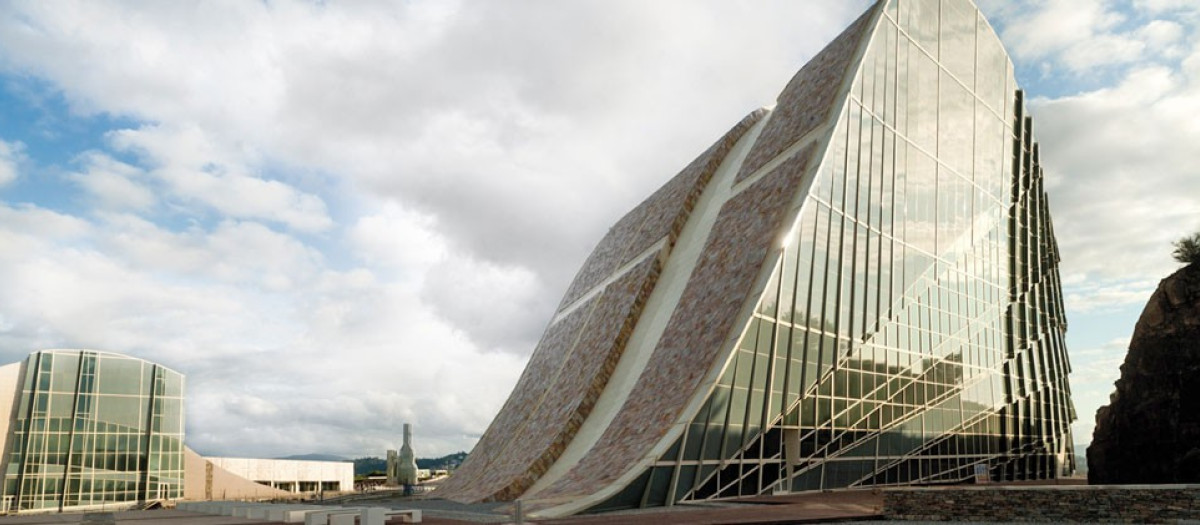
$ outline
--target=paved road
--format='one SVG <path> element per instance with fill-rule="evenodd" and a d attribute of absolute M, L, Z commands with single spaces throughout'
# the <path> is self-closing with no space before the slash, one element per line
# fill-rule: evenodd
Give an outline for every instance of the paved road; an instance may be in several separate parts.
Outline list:
<path fill-rule="evenodd" d="M 126 511 L 110 513 L 116 523 L 147 525 L 160 523 L 169 525 L 270 525 L 278 522 L 221 516 L 215 516 L 175 510 L 160 509 L 143 511 Z M 58 524 L 74 524 L 101 525 L 108 522 L 98 514 L 66 513 L 64 514 L 48 514 L 0 517 L 0 525 L 19 524 L 23 525 Z"/>

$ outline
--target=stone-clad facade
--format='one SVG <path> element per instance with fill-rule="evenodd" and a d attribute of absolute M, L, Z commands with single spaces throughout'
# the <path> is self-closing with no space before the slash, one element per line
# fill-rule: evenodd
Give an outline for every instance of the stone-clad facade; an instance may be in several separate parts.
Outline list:
<path fill-rule="evenodd" d="M 1051 479 L 1073 472 L 1072 419 L 1058 257 L 1032 127 L 1000 40 L 970 0 L 880 0 L 794 76 L 772 110 L 755 111 L 609 231 L 574 280 L 511 396 L 467 460 L 436 494 L 460 501 L 523 500 L 525 511 L 541 516 L 811 490 L 953 482 L 985 477 L 995 480 Z"/>
<path fill-rule="evenodd" d="M 614 464 L 632 464 L 648 453 L 669 429 L 686 405 L 690 394 L 699 386 L 726 337 L 734 327 L 743 297 L 749 293 L 783 219 L 783 213 L 794 196 L 812 156 L 811 148 L 800 153 L 727 203 L 722 209 L 694 273 L 665 332 L 637 384 L 617 416 L 593 449 L 559 482 L 530 499 L 557 499 L 587 495 L 596 484 L 614 482 L 624 472 L 610 467 Z"/>
<path fill-rule="evenodd" d="M 724 159 L 737 140 L 768 112 L 760 109 L 751 113 L 665 185 L 618 221 L 595 249 L 573 281 L 564 297 L 559 309 L 567 307 L 635 257 L 665 238 L 669 247 L 673 246 L 700 193 L 708 183 L 720 162 Z"/>
<path fill-rule="evenodd" d="M 737 181 L 741 182 L 794 145 L 807 134 L 828 123 L 830 114 L 836 110 L 838 96 L 844 95 L 842 80 L 862 43 L 862 37 L 873 21 L 872 11 L 867 11 L 801 69 L 791 80 L 779 97 L 777 105 L 763 131 L 739 170 Z"/>
<path fill-rule="evenodd" d="M 748 115 L 690 165 L 612 227 L 576 277 L 513 392 L 468 461 L 439 490 L 463 500 L 511 500 L 525 491 L 560 455 L 598 399 L 623 352 L 626 341 L 650 291 L 656 284 L 659 272 L 704 187 L 732 147 L 766 112 L 760 109 Z"/>

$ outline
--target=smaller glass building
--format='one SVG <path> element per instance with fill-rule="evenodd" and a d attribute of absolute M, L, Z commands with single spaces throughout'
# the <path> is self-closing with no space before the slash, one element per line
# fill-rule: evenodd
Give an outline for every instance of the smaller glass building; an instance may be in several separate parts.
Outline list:
<path fill-rule="evenodd" d="M 54 511 L 82 509 L 151 500 L 180 498 L 183 490 L 183 403 L 184 377 L 179 373 L 154 363 L 117 354 L 83 350 L 49 350 L 33 353 L 23 362 L 0 368 L 0 403 L 11 398 L 11 414 L 6 423 L 2 469 L 4 473 L 3 506 L 4 512 Z"/>

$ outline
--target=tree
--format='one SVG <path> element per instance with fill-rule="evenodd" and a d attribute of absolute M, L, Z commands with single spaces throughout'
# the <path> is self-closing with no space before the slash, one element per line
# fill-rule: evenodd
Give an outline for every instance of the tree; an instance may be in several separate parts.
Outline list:
<path fill-rule="evenodd" d="M 1173 243 L 1174 248 L 1173 257 L 1178 261 L 1185 264 L 1192 264 L 1200 262 L 1200 231 L 1188 237 L 1185 237 Z"/>

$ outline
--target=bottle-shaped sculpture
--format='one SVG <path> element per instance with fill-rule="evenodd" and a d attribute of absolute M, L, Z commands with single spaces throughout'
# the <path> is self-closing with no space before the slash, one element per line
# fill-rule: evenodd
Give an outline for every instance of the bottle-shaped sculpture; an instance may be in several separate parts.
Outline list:
<path fill-rule="evenodd" d="M 407 423 L 403 425 L 403 443 L 399 453 L 397 471 L 398 484 L 404 486 L 406 494 L 411 492 L 411 487 L 417 483 L 417 467 L 415 461 L 415 457 L 411 445 L 411 426 Z"/>

